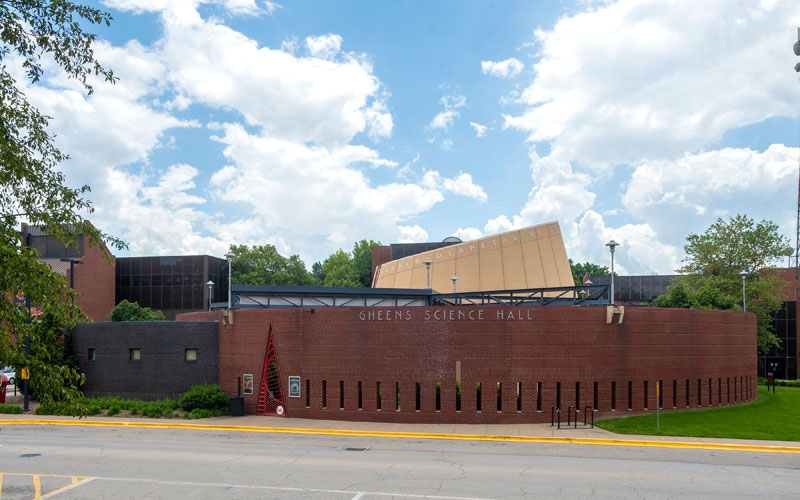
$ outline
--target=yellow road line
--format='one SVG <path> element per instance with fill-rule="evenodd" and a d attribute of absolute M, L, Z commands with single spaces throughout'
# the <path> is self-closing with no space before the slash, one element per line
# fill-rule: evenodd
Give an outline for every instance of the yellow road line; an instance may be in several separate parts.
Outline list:
<path fill-rule="evenodd" d="M 41 483 L 40 478 L 38 474 L 34 474 L 33 476 L 34 488 L 34 499 L 32 500 L 37 500 L 41 498 Z"/>
<path fill-rule="evenodd" d="M 701 442 L 662 441 L 639 439 L 618 439 L 551 437 L 456 434 L 351 430 L 240 426 L 230 425 L 186 424 L 159 422 L 108 422 L 86 421 L 48 420 L 0 420 L 0 425 L 54 425 L 77 426 L 181 429 L 247 432 L 347 436 L 424 439 L 457 440 L 542 443 L 646 447 L 697 449 L 778 453 L 793 453 L 800 454 L 800 446 L 780 446 Z"/>
<path fill-rule="evenodd" d="M 4 474 L 0 473 L 0 499 L 2 496 L 2 491 L 3 475 Z"/>
<path fill-rule="evenodd" d="M 70 489 L 80 484 L 88 481 L 94 478 L 89 477 L 83 477 L 71 476 L 71 483 L 48 493 L 33 500 L 41 499 L 45 499 L 56 494 L 68 489 Z"/>

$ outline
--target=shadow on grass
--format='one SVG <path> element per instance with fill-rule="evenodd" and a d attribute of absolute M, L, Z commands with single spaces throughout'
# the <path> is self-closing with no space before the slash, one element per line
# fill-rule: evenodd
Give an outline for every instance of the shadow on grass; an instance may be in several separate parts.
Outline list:
<path fill-rule="evenodd" d="M 777 387 L 775 394 L 768 392 L 764 386 L 758 386 L 758 400 L 740 405 L 712 408 L 701 410 L 660 412 L 660 432 L 656 432 L 656 414 L 651 414 L 604 420 L 596 422 L 597 426 L 615 433 L 628 434 L 703 437 L 790 441 L 800 441 L 800 388 Z"/>

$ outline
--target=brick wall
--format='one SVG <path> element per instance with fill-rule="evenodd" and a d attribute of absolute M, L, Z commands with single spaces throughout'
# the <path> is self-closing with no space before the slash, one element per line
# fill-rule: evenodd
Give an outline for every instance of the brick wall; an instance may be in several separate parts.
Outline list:
<path fill-rule="evenodd" d="M 110 396 L 154 400 L 170 397 L 176 399 L 193 385 L 217 383 L 218 367 L 218 325 L 214 322 L 98 322 L 78 324 L 72 334 L 73 355 L 77 358 L 81 370 L 86 376 L 86 382 L 82 389 L 87 397 Z M 185 349 L 197 349 L 197 361 L 185 361 Z M 141 358 L 137 361 L 130 360 L 130 349 L 140 349 Z M 89 349 L 94 349 L 95 360 L 89 360 Z"/>
<path fill-rule="evenodd" d="M 288 417 L 397 422 L 470 423 L 549 422 L 551 407 L 557 403 L 559 390 L 562 409 L 575 404 L 578 394 L 580 408 L 597 405 L 601 418 L 655 410 L 656 382 L 662 381 L 664 410 L 726 405 L 755 398 L 756 356 L 756 319 L 753 314 L 727 311 L 640 308 L 626 309 L 623 324 L 607 324 L 605 307 L 513 307 L 349 308 L 283 309 L 250 309 L 234 311 L 234 326 L 219 326 L 219 379 L 222 390 L 235 396 L 239 377 L 246 373 L 255 374 L 255 394 L 244 399 L 247 413 L 255 413 L 269 326 L 273 324 L 275 346 Z M 301 398 L 288 398 L 288 376 L 301 376 Z M 220 320 L 220 311 L 182 315 L 179 320 Z M 460 369 L 462 391 L 460 408 L 457 412 L 456 373 Z M 480 412 L 475 384 L 481 383 Z M 397 411 L 396 387 L 399 382 L 401 396 Z M 497 386 L 500 382 L 501 407 L 498 412 Z M 378 382 L 381 386 L 381 407 L 378 411 Z M 420 387 L 419 411 L 416 404 L 417 383 Z M 340 405 L 340 383 L 344 386 L 343 405 Z M 440 386 L 437 409 L 437 382 Z"/>
<path fill-rule="evenodd" d="M 74 265 L 74 286 L 79 295 L 75 303 L 94 321 L 109 321 L 111 312 L 115 306 L 115 267 L 113 255 L 110 263 L 106 261 L 100 245 L 90 246 L 87 241 L 84 247 L 84 253 L 81 264 Z M 70 278 L 68 270 L 66 278 L 69 285 Z"/>

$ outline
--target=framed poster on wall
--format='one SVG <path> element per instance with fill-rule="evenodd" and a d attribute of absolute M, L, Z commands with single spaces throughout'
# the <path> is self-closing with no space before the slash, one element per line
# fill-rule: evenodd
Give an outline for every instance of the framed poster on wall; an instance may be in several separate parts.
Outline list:
<path fill-rule="evenodd" d="M 301 384 L 299 376 L 288 376 L 289 384 L 289 397 L 297 397 L 297 398 L 301 397 Z"/>
<path fill-rule="evenodd" d="M 252 374 L 243 374 L 243 394 L 248 395 L 252 395 L 254 388 L 254 380 Z"/>

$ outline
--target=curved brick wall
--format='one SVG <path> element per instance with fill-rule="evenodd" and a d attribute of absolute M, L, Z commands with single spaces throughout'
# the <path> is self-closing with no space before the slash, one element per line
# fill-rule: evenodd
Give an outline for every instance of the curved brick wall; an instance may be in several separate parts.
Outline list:
<path fill-rule="evenodd" d="M 579 393 L 579 406 L 595 405 L 601 417 L 655 410 L 656 382 L 663 381 L 662 408 L 668 410 L 723 405 L 752 400 L 755 396 L 756 368 L 756 320 L 753 314 L 726 311 L 626 308 L 623 322 L 607 324 L 605 307 L 474 307 L 340 308 L 234 310 L 234 326 L 220 326 L 219 349 L 219 379 L 223 392 L 237 394 L 237 378 L 245 373 L 255 374 L 256 394 L 245 397 L 246 412 L 254 414 L 264 359 L 269 323 L 273 323 L 274 339 L 288 417 L 399 422 L 472 423 L 548 422 L 560 388 L 561 408 L 574 404 Z M 301 376 L 301 398 L 288 398 L 288 376 Z M 182 314 L 182 320 L 221 320 L 221 312 Z M 456 378 L 459 369 L 462 383 L 461 410 L 457 411 Z M 501 404 L 498 412 L 497 382 L 501 383 Z M 381 387 L 381 410 L 377 409 L 378 382 Z M 479 412 L 476 383 L 482 386 Z M 400 386 L 399 411 L 396 404 L 396 386 Z M 420 388 L 417 411 L 417 382 Z"/>

